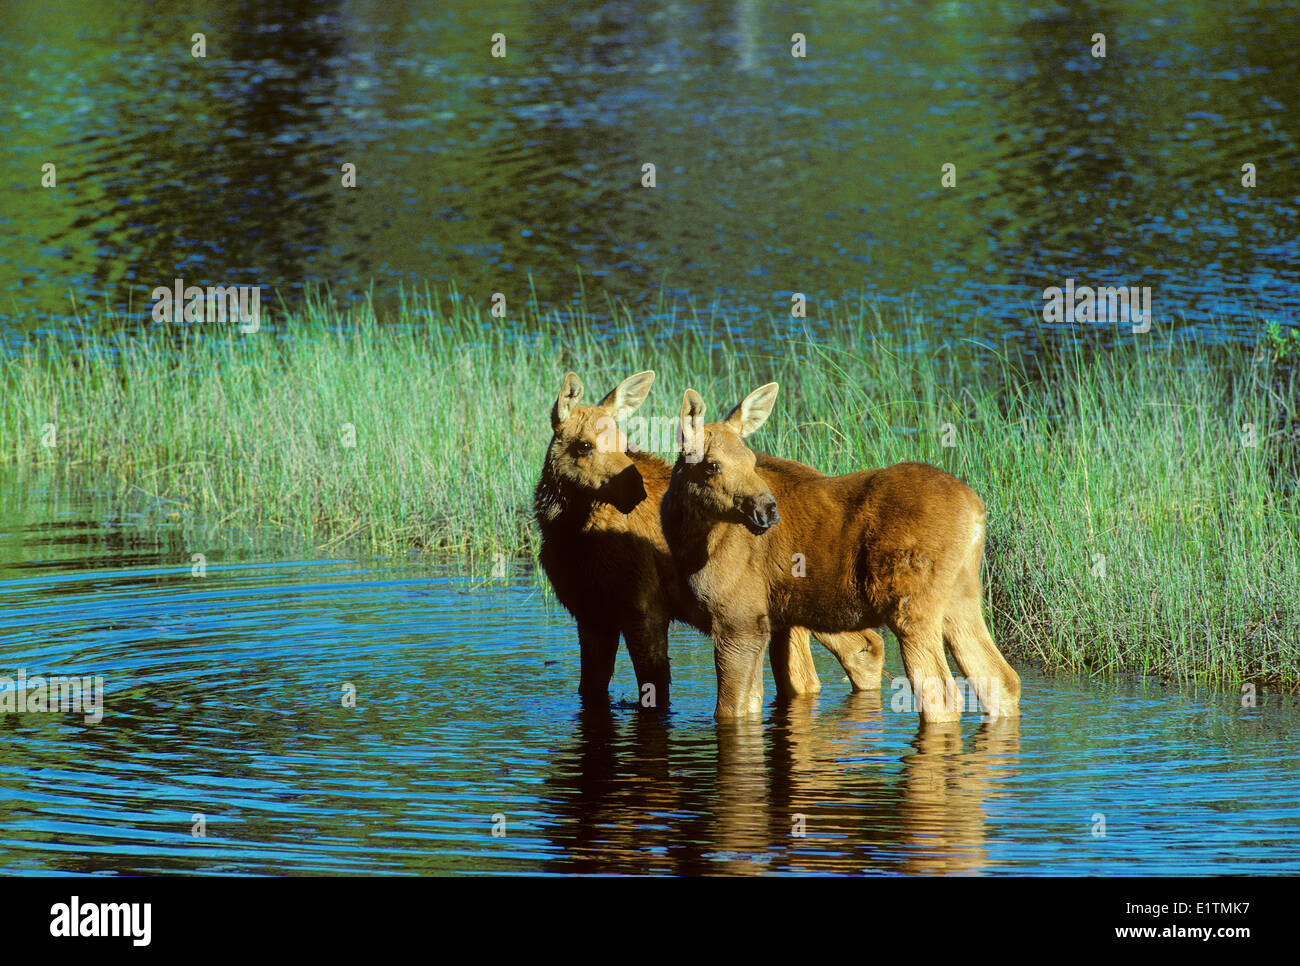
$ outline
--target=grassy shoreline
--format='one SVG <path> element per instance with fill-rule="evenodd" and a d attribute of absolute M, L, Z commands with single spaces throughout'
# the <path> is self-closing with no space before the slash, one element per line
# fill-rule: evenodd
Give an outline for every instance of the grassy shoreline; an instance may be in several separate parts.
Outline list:
<path fill-rule="evenodd" d="M 318 303 L 253 335 L 197 327 L 106 332 L 76 348 L 41 338 L 2 362 L 0 467 L 85 467 L 112 481 L 121 499 L 172 499 L 178 513 L 229 527 L 269 526 L 318 543 L 360 545 L 377 552 L 438 548 L 476 555 L 535 553 L 530 500 L 549 432 L 547 415 L 565 370 L 576 370 L 596 395 L 634 371 L 652 367 L 659 375 L 643 414 L 671 418 L 687 385 L 700 391 L 715 416 L 763 381 L 783 385 L 774 416 L 754 441 L 756 447 L 836 473 L 916 458 L 943 467 L 970 483 L 990 512 L 986 579 L 991 627 L 1004 652 L 1055 669 L 1145 672 L 1175 679 L 1300 686 L 1300 494 L 1295 486 L 1300 380 L 1261 344 L 1255 348 L 1135 341 L 1121 348 L 1016 356 L 968 341 L 912 351 L 918 342 L 871 312 L 833 321 L 815 342 L 804 332 L 767 333 L 772 349 L 759 350 L 718 323 L 665 342 L 635 327 L 537 318 L 508 331 L 470 310 L 451 309 L 415 301 L 382 324 L 366 311 L 344 318 Z M 1254 426 L 1254 445 L 1242 445 L 1245 424 Z"/>

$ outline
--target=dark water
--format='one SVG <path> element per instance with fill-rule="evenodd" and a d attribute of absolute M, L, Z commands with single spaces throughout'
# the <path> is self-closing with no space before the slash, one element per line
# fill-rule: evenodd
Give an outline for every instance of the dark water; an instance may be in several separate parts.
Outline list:
<path fill-rule="evenodd" d="M 238 549 L 211 552 L 204 577 L 192 575 L 191 553 L 206 544 L 177 530 L 143 537 L 138 518 L 113 517 L 84 502 L 49 499 L 30 482 L 0 497 L 0 674 L 103 676 L 103 721 L 69 713 L 0 714 L 0 873 L 152 873 L 922 873 L 1121 874 L 1300 873 L 1300 710 L 1293 699 L 1266 695 L 1250 710 L 1229 693 L 1039 675 L 1023 667 L 1024 715 L 1018 723 L 984 726 L 974 714 L 956 726 L 927 729 L 890 708 L 890 693 L 849 696 L 836 667 L 818 650 L 823 696 L 779 707 L 770 695 L 761 724 L 714 724 L 712 655 L 707 640 L 681 628 L 673 634 L 674 708 L 665 718 L 634 709 L 635 681 L 621 656 L 609 711 L 580 711 L 576 638 L 570 622 L 522 568 L 493 584 L 486 567 L 455 560 L 274 559 Z M 356 688 L 356 707 L 343 707 L 343 686 Z M 896 650 L 886 668 L 900 672 Z"/>
<path fill-rule="evenodd" d="M 1150 286 L 1158 326 L 1200 326 L 1212 338 L 1249 335 L 1264 317 L 1294 322 L 1300 299 L 1299 11 L 1289 3 L 1089 2 L 675 2 L 469 3 L 2 1 L 0 5 L 0 225 L 4 328 L 65 322 L 73 304 L 148 307 L 151 289 L 181 276 L 191 285 L 260 284 L 293 302 L 306 284 L 329 283 L 341 299 L 371 288 L 384 303 L 402 287 L 457 284 L 481 308 L 499 291 L 516 310 L 535 294 L 543 306 L 570 306 L 580 288 L 626 297 L 642 321 L 655 313 L 659 291 L 719 306 L 741 327 L 789 317 L 791 291 L 809 295 L 812 322 L 870 299 L 912 303 L 944 330 L 1020 337 L 1041 327 L 1042 290 L 1074 277 L 1079 283 Z M 358 189 L 340 188 L 342 163 L 357 164 Z M 793 32 L 807 34 L 807 59 L 789 56 Z M 207 59 L 189 56 L 194 31 L 207 34 Z M 58 187 L 39 187 L 43 163 L 57 164 Z M 640 187 L 642 163 L 657 164 L 657 188 Z M 496 31 L 508 38 L 505 60 L 488 55 Z M 940 187 L 940 166 L 956 164 L 957 187 Z M 1094 32 L 1107 35 L 1106 59 L 1089 54 Z M 1242 163 L 1256 165 L 1258 187 L 1242 187 Z"/>

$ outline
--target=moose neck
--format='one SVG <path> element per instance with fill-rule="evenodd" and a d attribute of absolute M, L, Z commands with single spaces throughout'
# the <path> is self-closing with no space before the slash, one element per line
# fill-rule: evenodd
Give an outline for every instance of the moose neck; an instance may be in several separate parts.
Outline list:
<path fill-rule="evenodd" d="M 700 510 L 686 494 L 684 459 L 680 457 L 673 469 L 668 488 L 661 505 L 661 520 L 665 538 L 674 561 L 680 572 L 688 575 L 702 569 L 707 564 L 711 537 L 719 528 L 730 526 L 725 522 L 713 517 Z"/>
<path fill-rule="evenodd" d="M 534 509 L 536 518 L 544 533 L 559 530 L 582 530 L 599 507 L 605 506 L 607 502 L 592 491 L 567 484 L 556 476 L 548 459 L 544 464 L 541 476 L 534 493 Z M 668 475 L 669 467 L 666 462 L 646 452 L 629 450 L 628 454 L 642 476 L 647 489 L 649 499 L 656 500 L 665 485 L 660 481 L 657 491 L 654 483 Z"/>

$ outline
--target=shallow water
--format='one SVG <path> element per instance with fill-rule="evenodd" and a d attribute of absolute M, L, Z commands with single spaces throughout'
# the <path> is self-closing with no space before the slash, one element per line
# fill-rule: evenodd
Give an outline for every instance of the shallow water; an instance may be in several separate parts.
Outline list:
<path fill-rule="evenodd" d="M 7 0 L 0 40 L 0 135 L 9 191 L 0 192 L 2 311 L 36 327 L 104 302 L 145 315 L 155 285 L 262 285 L 293 302 L 306 284 L 329 282 L 342 299 L 370 291 L 389 305 L 400 287 L 457 285 L 482 310 L 497 291 L 516 309 L 535 296 L 544 306 L 566 308 L 586 289 L 626 297 L 641 323 L 656 316 L 659 291 L 723 306 L 733 326 L 779 337 L 794 291 L 808 294 L 811 325 L 866 299 L 917 305 L 943 333 L 1037 340 L 1044 288 L 1065 283 L 1149 286 L 1160 326 L 1196 326 L 1208 338 L 1253 336 L 1258 314 L 1293 322 L 1300 304 L 1300 195 L 1297 188 L 1300 15 L 1293 4 L 1151 2 L 828 2 L 771 6 L 744 0 L 490 4 L 175 3 L 168 0 Z M 490 37 L 500 30 L 509 40 L 504 61 L 489 57 Z M 189 56 L 193 31 L 207 33 L 207 58 Z M 342 163 L 357 164 L 357 189 L 340 187 Z M 38 187 L 44 163 L 57 164 L 58 186 Z M 643 163 L 657 164 L 657 188 L 640 187 Z M 808 58 L 791 57 L 793 32 L 807 35 Z M 1089 54 L 1094 32 L 1108 36 L 1106 59 Z M 941 164 L 956 164 L 957 187 L 940 186 Z M 1242 187 L 1242 163 L 1257 166 L 1258 186 Z"/>
<path fill-rule="evenodd" d="M 834 662 L 818 648 L 823 695 L 784 706 L 769 695 L 761 723 L 727 726 L 714 724 L 712 652 L 706 639 L 684 628 L 673 632 L 674 708 L 664 717 L 638 711 L 629 663 L 621 654 L 608 710 L 580 709 L 577 646 L 571 622 L 521 566 L 504 581 L 459 560 L 246 559 L 247 553 L 211 551 L 204 576 L 192 575 L 193 540 L 175 531 L 144 537 L 129 519 L 88 513 L 85 503 L 33 505 L 11 493 L 0 507 L 0 675 L 103 675 L 104 719 L 95 725 L 75 713 L 0 714 L 0 872 L 19 873 L 778 873 L 1130 874 L 1300 873 L 1300 709 L 1292 699 L 1267 694 L 1249 710 L 1232 694 L 1123 681 L 1043 676 L 1022 666 L 1025 711 L 1019 723 L 984 725 L 972 714 L 957 727 L 920 728 L 912 715 L 891 710 L 891 693 L 850 695 Z M 356 687 L 356 707 L 343 707 L 344 685 Z M 900 673 L 896 648 L 886 667 Z"/>

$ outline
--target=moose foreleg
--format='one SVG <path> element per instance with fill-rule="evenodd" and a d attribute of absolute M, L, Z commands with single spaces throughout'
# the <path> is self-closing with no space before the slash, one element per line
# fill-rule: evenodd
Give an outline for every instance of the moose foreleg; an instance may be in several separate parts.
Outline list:
<path fill-rule="evenodd" d="M 762 660 L 769 643 L 772 628 L 765 614 L 747 627 L 737 627 L 714 620 L 714 646 L 718 693 L 715 718 L 725 720 L 760 715 L 763 701 L 763 683 Z"/>
<path fill-rule="evenodd" d="M 625 630 L 624 635 L 637 679 L 639 692 L 638 703 L 643 708 L 654 710 L 666 710 L 669 702 L 670 673 L 667 642 L 668 620 L 664 617 L 648 615 Z"/>
<path fill-rule="evenodd" d="M 806 628 L 782 628 L 772 631 L 769 649 L 770 660 L 778 695 L 785 697 L 821 692 L 821 685 L 810 650 L 810 634 Z"/>
<path fill-rule="evenodd" d="M 619 637 L 617 629 L 598 628 L 590 624 L 580 623 L 578 628 L 580 649 L 581 673 L 579 692 L 583 700 L 608 700 L 608 687 L 613 674 Z"/>

